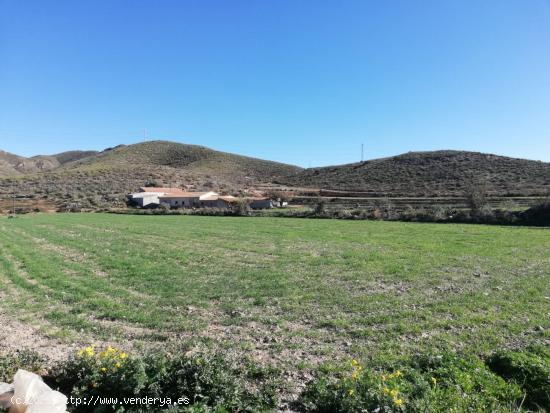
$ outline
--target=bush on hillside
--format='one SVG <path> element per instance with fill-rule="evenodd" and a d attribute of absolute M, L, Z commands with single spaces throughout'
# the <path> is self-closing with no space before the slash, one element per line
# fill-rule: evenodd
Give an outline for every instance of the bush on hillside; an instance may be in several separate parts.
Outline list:
<path fill-rule="evenodd" d="M 545 226 L 550 226 L 550 200 L 546 200 L 528 209 L 520 214 L 519 219 L 523 222 L 530 225 Z"/>

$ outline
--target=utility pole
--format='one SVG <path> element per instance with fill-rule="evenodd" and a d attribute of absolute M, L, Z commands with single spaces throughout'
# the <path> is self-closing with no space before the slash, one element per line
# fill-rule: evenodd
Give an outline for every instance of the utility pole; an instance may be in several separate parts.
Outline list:
<path fill-rule="evenodd" d="M 15 190 L 15 180 L 12 184 L 12 213 L 15 218 L 16 213 L 15 204 L 15 199 L 16 195 Z"/>
<path fill-rule="evenodd" d="M 364 160 L 364 145 L 362 142 L 361 147 L 361 162 L 365 161 Z"/>

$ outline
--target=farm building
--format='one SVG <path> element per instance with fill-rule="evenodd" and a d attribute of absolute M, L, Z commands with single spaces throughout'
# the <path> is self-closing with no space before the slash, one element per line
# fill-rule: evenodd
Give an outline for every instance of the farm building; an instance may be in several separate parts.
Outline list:
<path fill-rule="evenodd" d="M 250 198 L 246 199 L 249 201 L 250 208 L 255 209 L 270 209 L 274 207 L 274 202 L 271 198 L 265 197 L 252 197 L 254 198 Z"/>
<path fill-rule="evenodd" d="M 200 207 L 204 206 L 202 202 L 209 202 L 217 200 L 219 198 L 219 194 L 212 192 L 185 192 L 180 190 L 179 192 L 175 192 L 167 193 L 163 195 L 159 196 L 159 201 L 161 205 L 165 205 L 176 208 L 180 207 L 187 208 Z"/>
<path fill-rule="evenodd" d="M 139 192 L 129 194 L 128 198 L 140 207 L 149 207 L 155 205 L 165 205 L 172 208 L 218 208 L 223 209 L 230 208 L 238 202 L 238 198 L 231 196 L 224 196 L 212 191 L 206 192 L 187 192 L 179 188 L 146 187 L 142 187 Z M 253 209 L 271 208 L 273 206 L 269 198 L 257 198 L 248 198 Z"/>

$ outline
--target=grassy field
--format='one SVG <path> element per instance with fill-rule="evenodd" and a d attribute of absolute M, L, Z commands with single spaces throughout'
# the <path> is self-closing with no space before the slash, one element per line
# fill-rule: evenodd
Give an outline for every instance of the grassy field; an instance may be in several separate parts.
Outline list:
<path fill-rule="evenodd" d="M 435 349 L 450 349 L 482 355 L 499 348 L 518 347 L 531 343 L 548 344 L 550 327 L 550 232 L 545 229 L 466 225 L 415 224 L 391 222 L 180 216 L 134 216 L 99 214 L 37 214 L 12 219 L 0 218 L 0 310 L 16 321 L 37 328 L 41 334 L 63 343 L 110 342 L 130 349 L 188 340 L 198 347 L 237 349 L 261 362 L 292 366 L 301 372 L 321 362 L 359 358 L 385 357 Z M 16 344 L 33 347 L 33 342 Z"/>

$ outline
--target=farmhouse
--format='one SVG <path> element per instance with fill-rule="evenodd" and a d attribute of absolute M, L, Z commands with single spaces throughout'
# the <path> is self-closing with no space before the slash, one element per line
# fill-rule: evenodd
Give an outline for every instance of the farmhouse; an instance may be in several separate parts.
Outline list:
<path fill-rule="evenodd" d="M 196 207 L 200 207 L 204 206 L 202 202 L 208 202 L 216 200 L 219 198 L 219 194 L 212 192 L 185 192 L 180 190 L 179 192 L 172 192 L 159 196 L 159 200 L 161 205 L 165 205 L 176 208 L 179 207 L 189 208 Z"/>
<path fill-rule="evenodd" d="M 142 187 L 139 192 L 133 193 L 128 195 L 128 199 L 132 201 L 138 206 L 143 207 L 158 205 L 165 205 L 171 208 L 218 208 L 225 209 L 230 208 L 238 202 L 238 198 L 231 196 L 223 196 L 213 191 L 205 192 L 188 192 L 178 188 L 150 187 Z M 271 203 L 262 198 L 251 198 L 250 200 L 252 209 L 271 208 Z"/>

